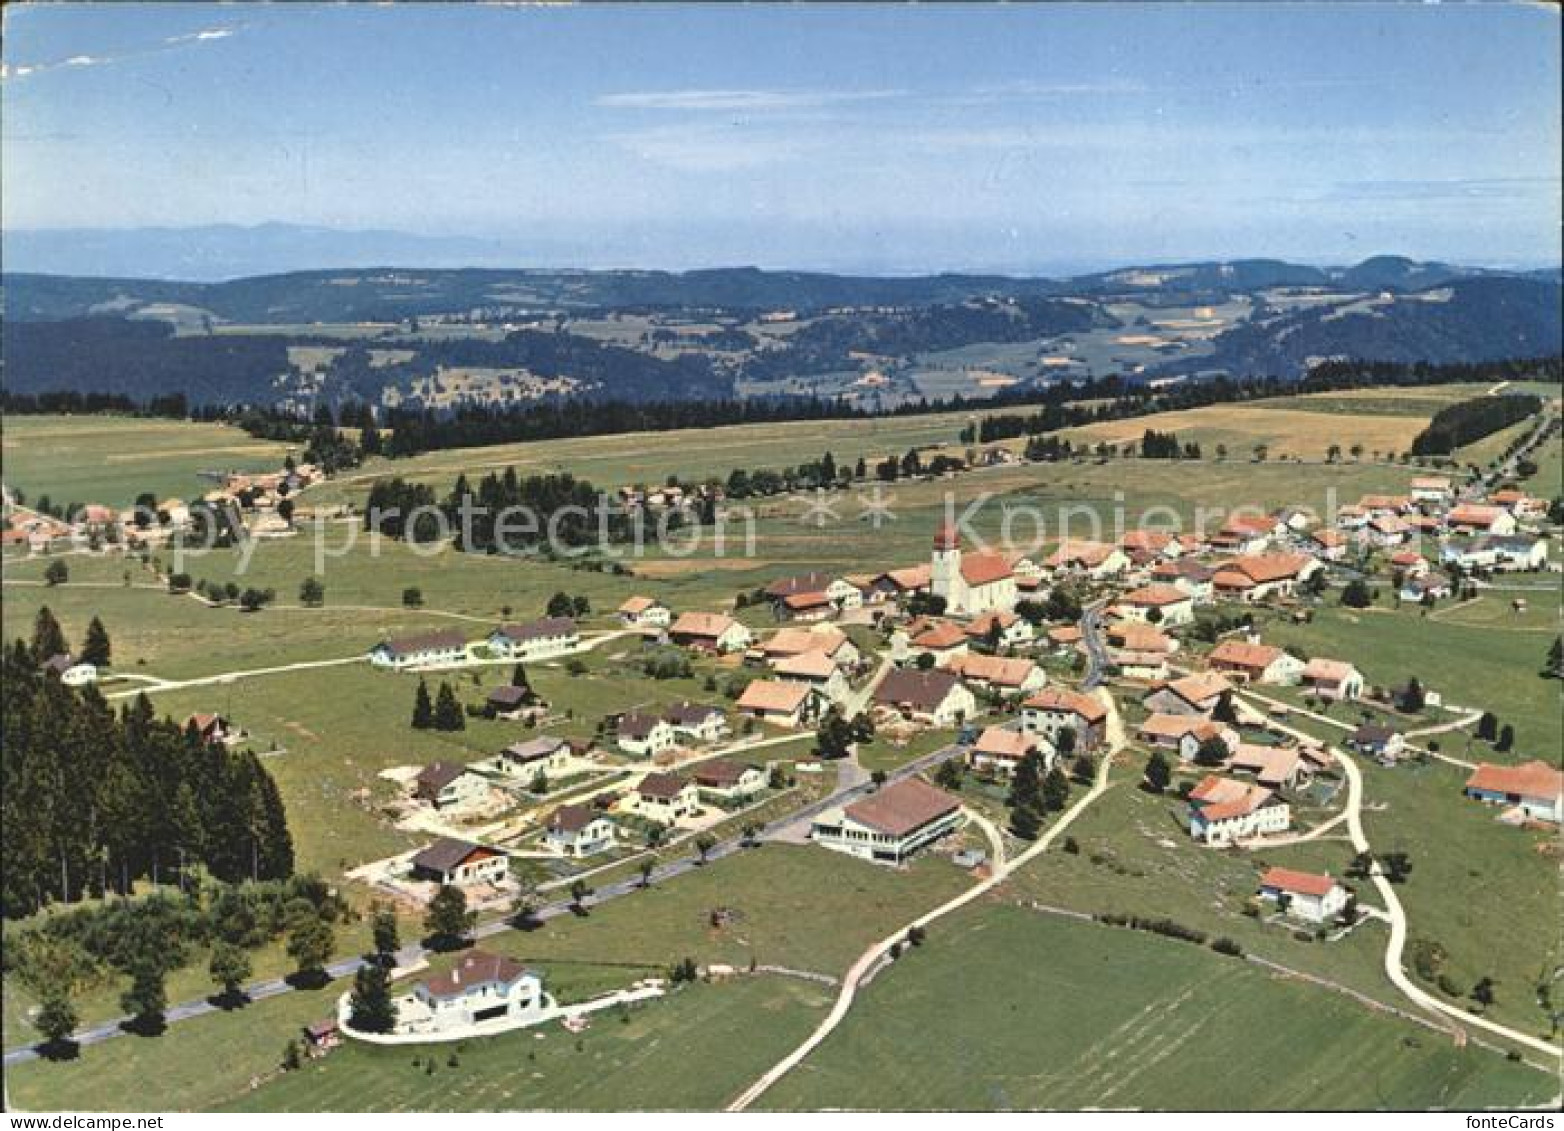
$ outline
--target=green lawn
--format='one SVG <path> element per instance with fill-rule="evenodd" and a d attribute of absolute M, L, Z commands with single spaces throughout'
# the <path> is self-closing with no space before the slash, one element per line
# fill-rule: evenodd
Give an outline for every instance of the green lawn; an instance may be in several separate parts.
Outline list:
<path fill-rule="evenodd" d="M 273 471 L 280 468 L 287 449 L 286 445 L 254 439 L 232 425 L 104 416 L 12 416 L 5 418 L 3 446 L 7 486 L 23 490 L 29 503 L 46 494 L 59 506 L 72 502 L 128 507 L 141 492 L 191 501 L 218 484 L 199 475 L 206 471 Z"/>
<path fill-rule="evenodd" d="M 1367 1010 L 1344 996 L 1267 975 L 1242 961 L 1157 936 L 1065 920 L 1009 907 L 981 907 L 934 926 L 926 943 L 872 981 L 841 1028 L 761 1100 L 762 1106 L 785 1109 L 979 1110 L 1094 1107 L 1199 1110 L 1400 1109 L 1539 1105 L 1557 1092 L 1551 1077 L 1475 1046 L 1458 1049 L 1429 1029 Z"/>

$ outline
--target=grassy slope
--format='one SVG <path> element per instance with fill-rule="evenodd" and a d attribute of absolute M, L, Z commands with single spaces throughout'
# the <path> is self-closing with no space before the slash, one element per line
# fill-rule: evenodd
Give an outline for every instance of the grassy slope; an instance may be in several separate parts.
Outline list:
<path fill-rule="evenodd" d="M 45 493 L 61 505 L 71 501 L 129 507 L 139 492 L 150 491 L 161 499 L 172 496 L 190 501 L 216 485 L 199 477 L 201 471 L 271 471 L 280 467 L 287 448 L 281 444 L 256 440 L 232 426 L 163 420 L 106 417 L 14 416 L 5 419 L 3 446 L 6 484 L 23 490 L 30 501 Z"/>
<path fill-rule="evenodd" d="M 932 930 L 929 942 L 873 982 L 841 1029 L 762 1101 L 765 1106 L 985 1110 L 1013 1108 L 1138 1107 L 1182 1109 L 1254 1109 L 1470 1107 L 1544 1102 L 1556 1090 L 1549 1077 L 1478 1048 L 1456 1049 L 1428 1030 L 1369 1012 L 1343 998 L 1270 977 L 1238 961 L 1171 940 L 1001 908 L 971 910 Z"/>

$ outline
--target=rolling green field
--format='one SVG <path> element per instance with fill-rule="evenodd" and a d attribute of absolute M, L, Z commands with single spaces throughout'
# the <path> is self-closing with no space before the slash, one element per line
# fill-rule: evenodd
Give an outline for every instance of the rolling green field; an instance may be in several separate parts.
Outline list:
<path fill-rule="evenodd" d="M 216 485 L 199 474 L 205 471 L 277 471 L 287 450 L 284 445 L 255 439 L 233 426 L 168 420 L 96 416 L 39 416 L 9 416 L 5 421 L 3 447 L 6 486 L 23 490 L 30 501 L 46 494 L 58 505 L 74 502 L 129 507 L 141 491 L 190 501 Z"/>
<path fill-rule="evenodd" d="M 839 1030 L 760 1101 L 768 1109 L 994 1110 L 1081 1107 L 1193 1110 L 1393 1109 L 1538 1105 L 1555 1095 L 1556 1080 L 1479 1047 L 1453 1048 L 1448 1038 L 1407 1022 L 1369 1012 L 1349 999 L 1273 977 L 1243 962 L 1173 940 L 1002 907 L 972 909 L 932 928 L 927 942 L 873 981 Z"/>

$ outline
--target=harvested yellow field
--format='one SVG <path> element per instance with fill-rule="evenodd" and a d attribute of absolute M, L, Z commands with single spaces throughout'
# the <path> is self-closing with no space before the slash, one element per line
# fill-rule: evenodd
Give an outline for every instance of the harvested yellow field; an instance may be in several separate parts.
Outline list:
<path fill-rule="evenodd" d="M 1093 424 L 1067 432 L 1072 441 L 1121 445 L 1138 440 L 1148 428 L 1177 434 L 1181 440 L 1198 442 L 1208 457 L 1220 443 L 1235 457 L 1249 453 L 1257 444 L 1267 445 L 1269 457 L 1294 456 L 1305 459 L 1323 459 L 1331 445 L 1339 445 L 1345 451 L 1360 445 L 1365 453 L 1404 453 L 1427 422 L 1426 416 L 1366 415 L 1251 405 L 1230 406 L 1224 405 Z"/>

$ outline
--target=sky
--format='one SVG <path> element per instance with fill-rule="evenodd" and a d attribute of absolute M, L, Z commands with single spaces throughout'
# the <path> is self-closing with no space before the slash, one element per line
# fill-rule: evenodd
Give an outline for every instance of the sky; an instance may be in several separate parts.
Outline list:
<path fill-rule="evenodd" d="M 285 223 L 501 239 L 554 265 L 691 266 L 729 264 L 899 272 L 968 269 L 1034 271 L 1251 255 L 1340 264 L 1382 252 L 1481 264 L 1557 264 L 1560 238 L 1560 28 L 1558 11 L 1534 5 L 1174 5 L 632 7 L 187 5 L 6 5 L 3 47 L 3 220 L 6 230 Z"/>

